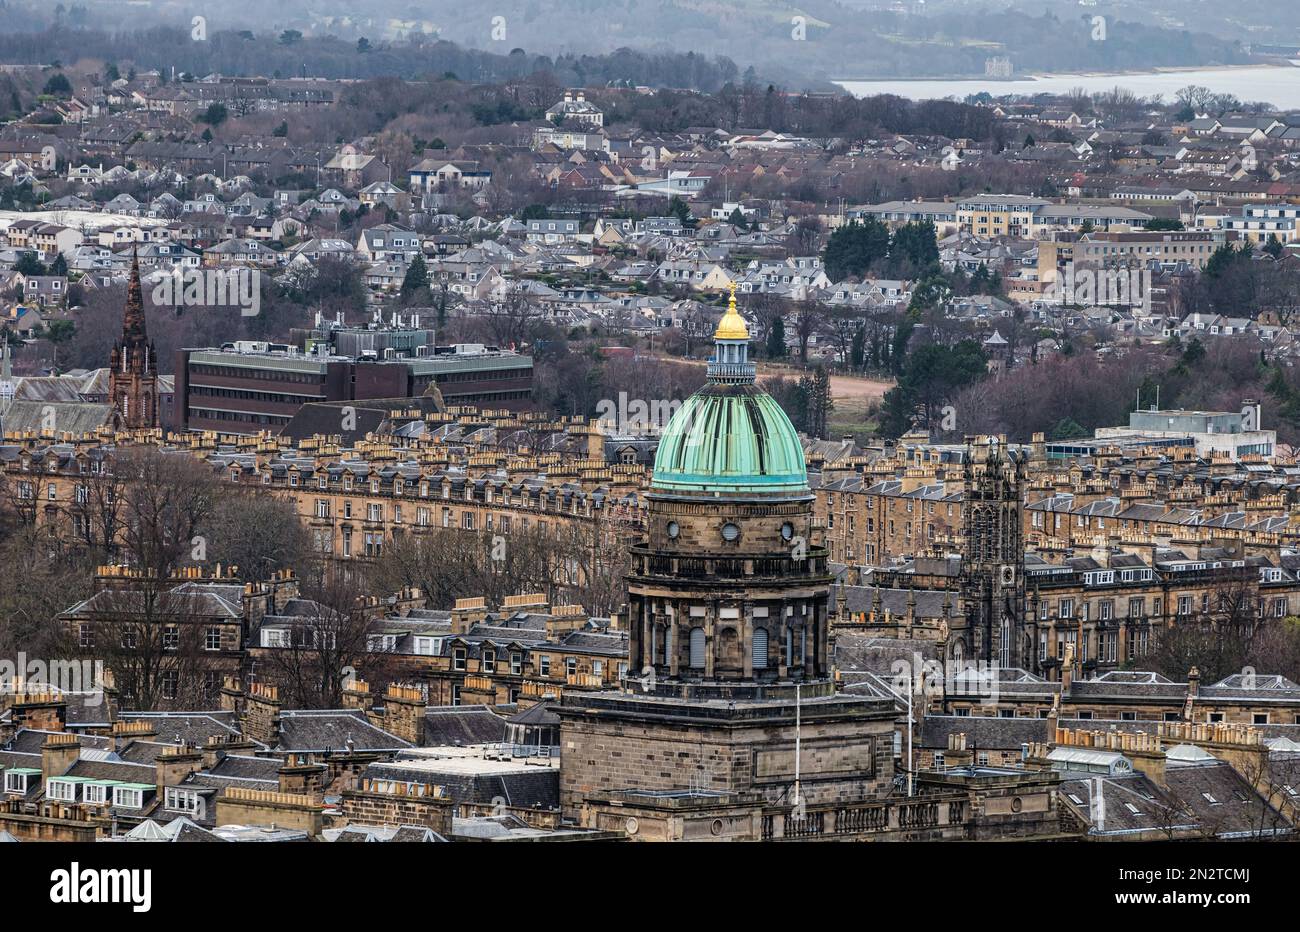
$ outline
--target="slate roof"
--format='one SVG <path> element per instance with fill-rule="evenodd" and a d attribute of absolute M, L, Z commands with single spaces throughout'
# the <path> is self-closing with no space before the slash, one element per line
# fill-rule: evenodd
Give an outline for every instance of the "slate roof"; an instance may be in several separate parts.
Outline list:
<path fill-rule="evenodd" d="M 966 734 L 968 750 L 1013 750 L 1026 743 L 1047 741 L 1052 737 L 1049 733 L 1049 719 L 1027 718 L 1006 718 L 982 716 L 960 716 L 926 715 L 922 723 L 920 747 L 944 751 L 948 746 L 948 736 L 955 734 Z"/>
<path fill-rule="evenodd" d="M 24 753 L 40 754 L 41 745 L 48 739 L 50 735 L 64 733 L 25 728 L 18 731 L 5 746 L 3 750 Z M 112 750 L 112 740 L 104 737 L 85 735 L 79 735 L 78 740 L 81 747 L 105 750 Z"/>
<path fill-rule="evenodd" d="M 527 709 L 510 717 L 508 721 L 510 725 L 521 726 L 560 725 L 560 717 L 552 710 L 552 703 L 546 702 L 538 702 Z"/>
<path fill-rule="evenodd" d="M 179 585 L 158 595 L 158 605 L 152 610 L 160 614 L 175 615 L 182 619 L 214 619 L 234 621 L 242 620 L 241 594 L 232 595 L 232 591 L 239 593 L 239 587 L 190 582 Z M 145 611 L 146 593 L 130 590 L 104 589 L 67 610 L 63 615 L 70 618 L 83 618 L 104 615 L 117 616 Z"/>
<path fill-rule="evenodd" d="M 241 734 L 235 713 L 226 711 L 190 712 L 121 712 L 120 719 L 124 721 L 146 721 L 154 727 L 158 739 L 174 743 L 177 737 L 189 744 L 199 746 L 218 736 L 227 737 Z M 259 747 L 266 748 L 259 741 Z"/>
<path fill-rule="evenodd" d="M 506 728 L 506 719 L 484 705 L 452 707 L 428 707 L 425 712 L 425 728 L 423 744 L 427 746 L 460 746 L 499 743 L 505 740 Z"/>
<path fill-rule="evenodd" d="M 409 742 L 370 724 L 360 710 L 293 710 L 280 712 L 281 731 L 275 749 L 283 751 L 321 751 L 344 748 L 350 745 L 357 750 L 395 750 L 412 747 Z"/>
<path fill-rule="evenodd" d="M 271 757 L 254 757 L 232 754 L 223 757 L 213 766 L 203 771 L 210 775 L 228 778 L 268 780 L 279 781 L 278 773 L 283 764 L 282 759 Z"/>
<path fill-rule="evenodd" d="M 55 421 L 60 431 L 73 434 L 92 433 L 102 427 L 111 426 L 114 419 L 114 410 L 111 405 L 79 402 L 75 403 L 54 403 L 14 400 L 4 414 L 5 432 L 33 431 L 40 432 L 48 419 L 49 409 L 53 410 Z"/>

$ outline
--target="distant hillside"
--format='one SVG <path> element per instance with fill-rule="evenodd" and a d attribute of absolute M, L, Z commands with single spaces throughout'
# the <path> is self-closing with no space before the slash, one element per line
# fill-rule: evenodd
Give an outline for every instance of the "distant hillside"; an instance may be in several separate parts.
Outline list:
<path fill-rule="evenodd" d="M 214 33 L 246 28 L 269 38 L 291 28 L 309 39 L 337 40 L 337 46 L 310 46 L 318 59 L 305 61 L 310 69 L 327 66 L 336 76 L 372 76 L 380 63 L 401 74 L 443 66 L 451 52 L 435 42 L 441 39 L 507 59 L 512 53 L 562 59 L 581 84 L 613 73 L 598 58 L 623 48 L 662 53 L 694 52 L 705 63 L 724 57 L 760 79 L 798 87 L 818 86 L 831 78 L 983 74 L 988 57 L 1009 56 L 1017 71 L 1107 71 L 1240 63 L 1248 59 L 1240 44 L 1197 32 L 1124 19 L 1128 6 L 1108 13 L 1105 41 L 1096 41 L 1091 18 L 1102 8 L 1043 2 L 1036 13 L 1007 9 L 983 9 L 936 0 L 925 16 L 863 9 L 864 0 L 700 0 L 501 0 L 486 6 L 431 0 L 418 4 L 388 0 L 366 0 L 363 14 L 344 4 L 333 10 L 328 1 L 282 0 L 268 20 L 265 4 L 231 0 L 206 24 Z M 126 4 L 124 0 L 91 0 L 57 16 L 43 0 L 0 0 L 0 34 L 59 25 L 118 31 L 128 24 L 169 24 L 189 30 L 193 10 L 178 3 Z M 354 48 L 360 38 L 379 46 L 420 35 L 436 53 L 425 57 L 390 53 L 363 61 Z M 146 51 L 167 63 L 211 59 L 213 50 L 192 49 L 187 39 Z M 271 49 L 274 66 L 296 72 L 304 64 L 287 51 Z M 494 59 L 462 59 L 455 67 L 483 69 L 501 76 Z M 693 74 L 693 66 L 677 77 L 681 86 L 701 86 L 713 77 Z M 260 44 L 221 52 L 241 60 L 264 50 Z M 644 81 L 629 72 L 621 77 L 640 83 L 670 83 L 668 75 L 653 75 Z M 5 53 L 21 54 L 20 43 L 6 42 Z M 1131 19 L 1143 18 L 1134 6 Z"/>

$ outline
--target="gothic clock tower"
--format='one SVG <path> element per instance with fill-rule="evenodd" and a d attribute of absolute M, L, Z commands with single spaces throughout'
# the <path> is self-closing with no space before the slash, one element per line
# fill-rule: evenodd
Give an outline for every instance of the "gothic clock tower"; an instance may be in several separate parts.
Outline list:
<path fill-rule="evenodd" d="M 964 619 L 949 642 L 950 660 L 985 661 L 1003 667 L 1024 667 L 1030 648 L 1025 642 L 1025 607 L 1023 513 L 1025 474 L 1025 456 L 1009 449 L 996 437 L 989 437 L 979 446 L 968 440 L 963 467 L 964 483 L 961 595 Z"/>

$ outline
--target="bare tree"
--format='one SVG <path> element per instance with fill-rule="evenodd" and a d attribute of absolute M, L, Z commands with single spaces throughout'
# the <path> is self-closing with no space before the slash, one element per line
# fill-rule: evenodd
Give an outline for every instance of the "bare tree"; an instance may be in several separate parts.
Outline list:
<path fill-rule="evenodd" d="M 388 657 L 379 645 L 371 643 L 371 636 L 382 613 L 379 601 L 369 598 L 368 574 L 364 571 L 329 574 L 322 585 L 309 587 L 302 598 L 290 603 L 287 624 L 279 629 L 274 645 L 259 649 L 254 667 L 260 676 L 275 683 L 287 703 L 302 708 L 339 708 L 347 675 L 354 672 L 367 676 L 381 672 Z"/>
<path fill-rule="evenodd" d="M 801 362 L 806 365 L 808 360 L 808 345 L 811 339 L 819 330 L 825 317 L 825 308 L 818 302 L 811 299 L 806 299 L 797 303 L 794 324 L 796 337 L 799 345 Z"/>
<path fill-rule="evenodd" d="M 217 681 L 215 656 L 207 649 L 209 628 L 225 620 L 208 609 L 208 597 L 175 579 L 144 574 L 122 578 L 120 585 L 110 584 L 66 618 L 80 654 L 103 662 L 128 708 L 145 711 L 172 708 L 201 708 L 214 697 L 210 694 Z"/>
<path fill-rule="evenodd" d="M 748 297 L 745 304 L 746 311 L 755 319 L 758 332 L 752 335 L 759 345 L 765 345 L 776 319 L 785 316 L 789 310 L 787 301 L 780 296 L 767 292 L 755 292 Z"/>
<path fill-rule="evenodd" d="M 206 525 L 207 561 L 237 566 L 244 582 L 264 581 L 281 568 L 302 568 L 311 557 L 307 531 L 297 514 L 296 505 L 291 495 L 241 489 L 237 493 L 220 496 Z"/>
<path fill-rule="evenodd" d="M 1221 571 L 1204 595 L 1204 603 L 1195 614 L 1177 616 L 1170 626 L 1160 631 L 1152 660 L 1157 671 L 1168 675 L 1181 676 L 1194 665 L 1210 683 L 1243 669 L 1251 653 L 1253 642 L 1267 622 L 1259 612 L 1258 576 L 1252 566 Z"/>
<path fill-rule="evenodd" d="M 95 463 L 92 472 L 79 478 L 75 486 L 73 500 L 66 506 L 74 539 L 92 551 L 110 558 L 116 554 L 121 543 L 124 526 L 124 482 L 115 467 L 113 455 L 109 455 Z"/>
<path fill-rule="evenodd" d="M 502 300 L 490 302 L 478 316 L 493 342 L 500 346 L 518 346 L 530 341 L 543 316 L 540 307 L 528 293 L 518 284 L 510 284 Z"/>
<path fill-rule="evenodd" d="M 165 579 L 183 563 L 206 561 L 207 540 L 202 533 L 213 513 L 218 494 L 216 478 L 209 467 L 185 452 L 169 453 L 150 447 L 119 451 L 114 458 L 114 469 L 122 484 L 122 546 L 132 563 L 157 579 Z"/>

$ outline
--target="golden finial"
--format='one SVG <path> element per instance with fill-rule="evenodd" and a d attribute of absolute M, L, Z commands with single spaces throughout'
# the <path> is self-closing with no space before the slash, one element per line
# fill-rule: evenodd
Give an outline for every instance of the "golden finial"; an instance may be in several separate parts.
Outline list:
<path fill-rule="evenodd" d="M 740 340 L 749 340 L 749 334 L 744 319 L 738 314 L 736 299 L 736 285 L 734 281 L 729 286 L 729 298 L 727 311 L 722 318 L 715 333 L 715 339 Z"/>

